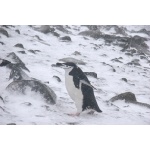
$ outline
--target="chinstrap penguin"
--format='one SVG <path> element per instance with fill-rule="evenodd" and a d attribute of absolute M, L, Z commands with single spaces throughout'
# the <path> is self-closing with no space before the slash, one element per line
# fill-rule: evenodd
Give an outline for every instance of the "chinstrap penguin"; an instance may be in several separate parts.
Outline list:
<path fill-rule="evenodd" d="M 65 82 L 66 88 L 70 97 L 74 100 L 77 109 L 77 113 L 73 115 L 80 115 L 81 112 L 85 110 L 93 110 L 90 112 L 96 111 L 100 113 L 101 112 L 102 112 L 99 107 L 96 101 L 94 94 L 93 88 L 94 88 L 90 83 L 87 77 L 79 67 L 75 64 L 71 62 L 66 62 L 68 63 L 57 63 L 56 65 L 64 69 L 65 71 Z"/>

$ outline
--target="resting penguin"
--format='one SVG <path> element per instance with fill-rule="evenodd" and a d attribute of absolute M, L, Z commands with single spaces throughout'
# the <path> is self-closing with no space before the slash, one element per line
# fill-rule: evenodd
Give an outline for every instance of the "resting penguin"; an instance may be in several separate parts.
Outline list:
<path fill-rule="evenodd" d="M 74 115 L 78 115 L 83 111 L 88 109 L 93 110 L 98 112 L 102 112 L 99 107 L 96 101 L 94 94 L 93 88 L 94 88 L 90 83 L 87 77 L 79 67 L 75 64 L 71 62 L 66 62 L 68 63 L 57 63 L 57 67 L 58 66 L 64 69 L 65 69 L 65 83 L 67 91 L 70 96 L 74 101 L 77 109 L 77 113 Z"/>

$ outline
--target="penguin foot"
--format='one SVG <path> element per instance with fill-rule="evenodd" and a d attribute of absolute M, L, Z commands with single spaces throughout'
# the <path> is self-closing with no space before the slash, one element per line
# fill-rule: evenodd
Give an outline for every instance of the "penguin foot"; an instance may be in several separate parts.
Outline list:
<path fill-rule="evenodd" d="M 88 112 L 88 114 L 93 115 L 95 111 L 93 110 L 92 110 Z"/>

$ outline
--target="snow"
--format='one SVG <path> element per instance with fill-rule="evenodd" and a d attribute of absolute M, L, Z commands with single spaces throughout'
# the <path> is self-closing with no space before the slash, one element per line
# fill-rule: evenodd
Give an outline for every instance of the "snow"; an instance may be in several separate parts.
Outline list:
<path fill-rule="evenodd" d="M 6 110 L 5 113 L 0 107 L 0 124 L 6 124 L 10 123 L 23 124 L 73 124 L 77 125 L 100 124 L 150 124 L 150 110 L 147 108 L 124 102 L 123 100 L 114 102 L 112 105 L 106 101 L 110 100 L 115 95 L 129 91 L 134 93 L 138 101 L 141 102 L 150 104 L 150 87 L 149 85 L 150 67 L 146 60 L 140 60 L 141 66 L 128 66 L 126 64 L 134 59 L 139 59 L 139 56 L 128 56 L 119 50 L 123 49 L 116 45 L 106 45 L 103 39 L 96 40 L 87 36 L 88 40 L 84 39 L 82 35 L 78 35 L 79 32 L 87 30 L 89 29 L 84 26 L 69 26 L 72 34 L 69 34 L 73 42 L 62 42 L 50 33 L 46 34 L 41 33 L 28 26 L 15 26 L 14 28 L 6 29 L 11 37 L 8 38 L 1 34 L 0 40 L 6 44 L 4 45 L 0 44 L 0 59 L 6 59 L 9 52 L 15 52 L 19 58 L 23 61 L 30 72 L 25 73 L 30 77 L 35 78 L 48 85 L 57 95 L 57 103 L 54 105 L 47 104 L 40 94 L 28 91 L 26 95 L 8 93 L 5 89 L 12 81 L 8 80 L 10 72 L 9 68 L 0 67 L 0 94 L 4 99 L 5 103 L 4 104 L 0 98 L 0 106 Z M 99 114 L 100 113 L 89 114 L 85 111 L 79 116 L 68 116 L 67 114 L 76 112 L 75 104 L 69 96 L 65 87 L 65 73 L 63 69 L 56 67 L 52 67 L 52 64 L 56 64 L 61 58 L 71 57 L 79 60 L 83 60 L 87 65 L 78 65 L 85 72 L 96 72 L 98 76 L 98 79 L 88 76 L 88 77 L 92 85 L 98 90 L 94 90 L 98 105 L 103 112 Z M 111 61 L 111 59 L 118 58 L 123 58 L 121 63 Z M 13 46 L 18 43 L 22 43 L 25 49 L 15 47 Z M 57 30 L 55 31 L 62 36 L 69 35 Z M 27 50 L 39 50 L 41 51 L 34 54 Z M 72 55 L 76 50 L 82 54 L 80 55 Z M 62 82 L 58 82 L 53 76 L 58 76 Z M 138 27 L 128 26 L 128 29 L 133 29 L 137 30 Z M 101 45 L 96 51 L 93 44 Z M 148 37 L 148 35 L 137 33 L 139 36 Z M 121 78 L 127 78 L 128 82 L 121 81 Z M 24 50 L 26 54 L 22 54 L 17 52 Z M 16 29 L 20 30 L 21 35 L 15 31 Z M 39 40 L 36 36 L 37 34 L 43 41 Z M 128 30 L 128 34 L 133 36 L 133 32 L 132 34 Z M 115 72 L 112 71 L 112 67 L 117 71 Z M 146 41 L 148 45 L 150 45 L 150 41 Z M 112 66 L 105 65 L 104 66 L 103 62 Z M 144 66 L 149 68 L 149 69 L 145 70 Z M 114 31 L 110 31 L 111 34 Z"/>

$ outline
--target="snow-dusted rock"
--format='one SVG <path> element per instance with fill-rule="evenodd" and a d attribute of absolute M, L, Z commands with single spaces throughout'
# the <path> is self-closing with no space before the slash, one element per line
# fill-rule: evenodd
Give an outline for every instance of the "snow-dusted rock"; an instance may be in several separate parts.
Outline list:
<path fill-rule="evenodd" d="M 9 37 L 9 35 L 7 31 L 5 29 L 1 28 L 0 29 L 0 34 L 2 34 L 6 36 L 7 37 Z"/>
<path fill-rule="evenodd" d="M 110 101 L 115 102 L 113 101 L 120 100 L 125 100 L 125 102 L 136 102 L 137 101 L 134 93 L 130 92 L 124 92 L 126 93 L 122 93 L 118 95 L 111 98 Z"/>
<path fill-rule="evenodd" d="M 56 102 L 56 95 L 52 89 L 46 85 L 40 82 L 41 81 L 33 80 L 16 80 L 18 81 L 14 81 L 8 85 L 6 89 L 10 92 L 13 93 L 19 92 L 20 93 L 25 94 L 28 90 L 40 93 L 45 99 L 47 103 L 51 104 L 55 104 Z"/>
<path fill-rule="evenodd" d="M 50 28 L 50 26 L 48 25 L 42 25 L 42 26 L 36 29 L 36 30 L 46 34 L 50 32 L 54 32 L 56 30 L 54 28 Z"/>
<path fill-rule="evenodd" d="M 92 31 L 94 30 L 86 30 L 88 31 L 83 31 L 78 34 L 80 35 L 87 36 L 91 37 L 95 39 L 99 39 L 100 38 L 102 33 L 98 30 L 94 31 L 96 30 Z"/>
<path fill-rule="evenodd" d="M 68 28 L 66 27 L 65 27 L 62 25 L 55 25 L 54 27 L 58 30 L 64 33 L 68 34 L 72 33 L 66 29 Z"/>
<path fill-rule="evenodd" d="M 24 48 L 23 44 L 19 43 L 15 45 L 14 46 L 14 47 L 18 47 L 24 49 Z"/>
<path fill-rule="evenodd" d="M 29 71 L 27 72 L 31 72 L 29 70 L 18 56 L 13 52 L 11 53 L 9 53 L 6 58 L 11 62 L 14 62 L 8 65 L 8 67 L 12 69 L 12 68 L 17 67 L 19 67 L 23 69 Z"/>
<path fill-rule="evenodd" d="M 31 79 L 22 69 L 18 67 L 14 67 L 14 69 L 13 67 L 10 73 L 9 80 L 12 79 L 15 81 L 18 80 L 31 80 Z"/>
<path fill-rule="evenodd" d="M 0 67 L 0 94 L 3 99 L 0 99 L 0 124 L 8 124 L 14 123 L 18 125 L 21 124 L 57 124 L 61 125 L 66 124 L 85 124 L 83 125 L 92 124 L 134 124 L 138 124 L 146 125 L 150 124 L 150 98 L 149 93 L 150 87 L 149 83 L 150 79 L 150 56 L 148 53 L 149 50 L 142 44 L 144 43 L 150 48 L 150 42 L 149 35 L 144 31 L 131 33 L 131 28 L 138 31 L 145 26 L 119 26 L 100 26 L 96 25 L 82 26 L 73 25 L 51 26 L 47 26 L 47 35 L 39 30 L 41 26 L 4 26 L 6 25 L 0 27 L 5 29 L 12 38 L 8 38 L 0 32 L 0 59 L 5 59 L 11 62 L 9 70 L 5 67 Z M 104 113 L 90 115 L 84 112 L 78 117 L 72 117 L 66 114 L 77 112 L 73 102 L 70 98 L 66 90 L 65 85 L 64 70 L 57 68 L 56 62 L 62 58 L 68 58 L 69 56 L 73 62 L 75 58 L 77 64 L 81 59 L 86 65 L 79 66 L 86 72 L 95 72 L 98 78 L 88 77 L 91 83 L 97 90 L 93 90 L 98 104 L 102 109 Z M 111 97 L 124 92 L 129 91 L 136 94 L 137 101 L 125 102 L 124 100 L 108 101 Z M 93 33 L 99 29 L 98 37 L 94 38 L 85 35 L 83 36 L 78 34 L 87 30 Z M 49 85 L 57 97 L 57 101 L 56 105 L 50 105 L 44 102 L 46 101 L 52 102 L 50 96 L 55 97 L 48 89 Z M 73 42 L 60 42 L 60 38 L 65 36 L 69 36 Z M 136 59 L 139 59 L 140 66 L 134 65 L 125 65 L 129 62 L 131 62 Z M 25 49 L 21 49 L 13 46 L 18 43 L 23 43 Z M 15 93 L 15 92 L 19 91 L 27 93 L 26 95 Z M 26 54 L 22 54 L 18 52 L 25 50 Z M 6 88 L 8 85 L 8 89 L 12 92 L 7 92 Z M 8 81 L 9 77 L 11 71 L 11 80 Z M 20 34 L 15 31 L 20 30 Z M 25 71 L 30 69 L 30 73 Z M 126 34 L 120 33 L 125 31 Z M 134 39 L 137 35 L 139 38 Z M 17 55 L 20 60 L 15 57 Z M 16 69 L 16 73 L 12 71 Z M 62 82 L 58 82 L 60 78 Z M 127 52 L 130 55 L 126 55 Z M 7 57 L 10 53 L 11 55 Z"/>
<path fill-rule="evenodd" d="M 60 40 L 66 42 L 71 42 L 71 40 L 70 36 L 63 36 L 65 37 L 60 37 Z"/>

